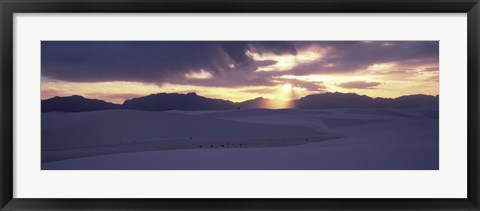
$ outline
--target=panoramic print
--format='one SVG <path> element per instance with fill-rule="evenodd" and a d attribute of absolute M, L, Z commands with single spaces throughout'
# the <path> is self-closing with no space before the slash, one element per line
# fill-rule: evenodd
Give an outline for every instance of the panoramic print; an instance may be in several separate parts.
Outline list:
<path fill-rule="evenodd" d="M 41 170 L 439 170 L 439 41 L 41 41 Z"/>

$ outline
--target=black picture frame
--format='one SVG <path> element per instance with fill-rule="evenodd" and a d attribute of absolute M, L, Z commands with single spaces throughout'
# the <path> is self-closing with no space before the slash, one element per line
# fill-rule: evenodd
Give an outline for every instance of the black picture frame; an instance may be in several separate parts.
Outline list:
<path fill-rule="evenodd" d="M 479 52 L 479 19 L 480 7 L 479 0 L 325 0 L 186 0 L 73 0 L 0 0 L 1 14 L 1 44 L 1 83 L 0 90 L 1 105 L 0 180 L 0 210 L 65 210 L 69 209 L 82 210 L 235 210 L 357 210 L 364 209 L 407 210 L 479 210 L 479 127 L 478 123 L 479 115 Z M 86 199 L 37 199 L 13 198 L 13 158 L 12 154 L 13 138 L 13 66 L 13 13 L 116 13 L 118 12 L 154 13 L 205 13 L 237 13 L 256 12 L 275 13 L 279 12 L 312 13 L 445 13 L 468 13 L 468 23 L 468 182 L 468 197 L 464 199 Z"/>

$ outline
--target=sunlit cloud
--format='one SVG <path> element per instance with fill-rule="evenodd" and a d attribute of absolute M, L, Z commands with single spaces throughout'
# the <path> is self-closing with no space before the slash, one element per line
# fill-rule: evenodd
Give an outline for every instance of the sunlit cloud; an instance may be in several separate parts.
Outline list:
<path fill-rule="evenodd" d="M 209 72 L 208 72 L 203 69 L 199 70 L 201 71 L 197 71 L 186 73 L 185 76 L 188 79 L 206 79 L 211 78 L 214 76 Z"/>
<path fill-rule="evenodd" d="M 397 73 L 375 74 L 367 72 L 362 73 L 331 75 L 333 74 L 321 75 L 306 75 L 302 76 L 290 75 L 286 75 L 278 76 L 278 78 L 293 79 L 308 82 L 321 82 L 327 92 L 342 92 L 347 93 L 354 92 L 359 94 L 363 94 L 374 97 L 398 97 L 403 95 L 416 94 L 421 93 L 431 95 L 438 95 L 438 71 L 423 72 L 415 70 L 415 72 L 409 72 Z M 360 81 L 370 83 L 365 85 L 378 85 L 373 87 L 361 89 L 360 88 L 362 84 L 358 83 Z M 352 82 L 352 81 L 357 83 L 357 84 L 348 84 Z M 353 87 L 357 85 L 357 89 Z"/>
<path fill-rule="evenodd" d="M 272 53 L 263 53 L 248 51 L 247 50 L 246 55 L 255 60 L 260 61 L 268 61 L 266 60 L 276 61 L 276 63 L 271 65 L 259 67 L 256 71 L 286 71 L 291 69 L 297 65 L 304 63 L 308 63 L 319 60 L 327 53 L 327 49 L 316 46 L 311 47 L 299 50 L 294 54 L 287 54 L 279 55 Z M 333 66 L 335 64 L 328 64 Z"/>
<path fill-rule="evenodd" d="M 276 63 L 272 65 L 264 66 L 260 67 L 255 71 L 283 71 L 288 70 L 295 66 L 296 62 L 295 61 L 295 56 L 293 55 L 277 55 L 270 53 L 266 53 L 262 54 L 249 51 L 248 52 L 247 50 L 246 55 L 255 60 L 260 61 L 267 60 L 271 60 L 276 61 Z"/>
<path fill-rule="evenodd" d="M 375 82 L 357 81 L 350 81 L 352 82 L 347 82 L 338 84 L 339 87 L 350 89 L 372 89 L 380 85 L 382 83 Z"/>
<path fill-rule="evenodd" d="M 390 71 L 397 66 L 397 64 L 393 62 L 388 62 L 390 63 L 385 63 L 373 64 L 367 67 L 367 71 L 378 72 L 383 73 L 381 72 L 386 72 Z"/>
<path fill-rule="evenodd" d="M 41 98 L 46 99 L 57 96 L 63 96 L 80 95 L 89 98 L 101 99 L 115 103 L 123 103 L 124 100 L 130 99 L 135 97 L 148 95 L 154 93 L 160 92 L 161 90 L 157 85 L 134 82 L 108 82 L 86 83 L 76 83 L 42 78 L 41 91 Z"/>

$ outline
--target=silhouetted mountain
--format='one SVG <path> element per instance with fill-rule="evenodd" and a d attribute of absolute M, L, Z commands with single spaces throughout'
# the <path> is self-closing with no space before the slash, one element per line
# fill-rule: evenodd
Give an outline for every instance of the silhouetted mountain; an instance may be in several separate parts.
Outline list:
<path fill-rule="evenodd" d="M 391 107 L 398 107 L 396 108 L 405 107 L 415 107 L 433 105 L 438 105 L 439 103 L 439 98 L 437 94 L 437 96 L 421 95 L 408 95 L 406 96 L 402 96 L 395 99 L 395 104 L 391 105 Z"/>
<path fill-rule="evenodd" d="M 340 93 L 336 92 L 334 93 L 327 93 L 310 95 L 293 101 L 293 107 L 300 109 L 308 109 L 331 108 L 399 108 L 416 107 L 438 105 L 438 96 L 420 95 L 414 95 L 404 96 L 397 98 L 372 98 L 365 95 L 360 95 L 352 93 Z"/>
<path fill-rule="evenodd" d="M 294 101 L 294 107 L 297 108 L 307 109 L 324 108 L 342 108 L 346 107 L 365 108 L 374 106 L 375 102 L 370 97 L 366 96 L 362 96 L 355 94 L 349 93 L 345 94 L 341 93 L 325 93 L 321 94 L 317 94 L 309 95 Z"/>
<path fill-rule="evenodd" d="M 260 97 L 258 98 L 257 98 L 245 101 L 238 103 L 237 102 L 238 108 L 268 108 L 268 107 L 269 104 L 272 100 Z"/>
<path fill-rule="evenodd" d="M 123 108 L 127 109 L 131 109 L 152 111 L 175 110 L 220 110 L 233 109 L 237 108 L 236 104 L 230 101 L 217 99 L 212 99 L 199 96 L 195 93 L 182 94 L 170 93 L 161 93 L 159 94 L 153 94 L 148 96 L 136 98 L 130 100 L 126 100 L 123 105 Z"/>
<path fill-rule="evenodd" d="M 57 111 L 67 111 L 71 112 L 116 109 L 122 108 L 127 109 L 153 111 L 176 110 L 222 110 L 252 108 L 282 108 L 281 105 L 291 105 L 292 108 L 303 109 L 342 108 L 401 108 L 431 106 L 438 106 L 439 100 L 439 96 L 419 95 L 402 96 L 397 98 L 372 98 L 364 95 L 360 95 L 352 93 L 341 93 L 335 92 L 309 95 L 299 99 L 290 101 L 273 100 L 264 98 L 257 98 L 237 103 L 226 100 L 216 99 L 212 99 L 200 96 L 195 93 L 184 94 L 170 93 L 166 93 L 154 94 L 125 101 L 122 105 L 113 104 L 104 101 L 84 98 L 80 96 L 62 97 L 56 97 L 46 100 L 42 100 L 42 112 Z"/>
<path fill-rule="evenodd" d="M 92 111 L 99 110 L 120 109 L 121 105 L 111 103 L 100 100 L 94 99 L 88 99 L 77 95 L 66 97 L 55 97 L 45 100 L 41 100 L 41 111 L 44 112 L 58 111 L 63 112 L 75 112 Z"/>

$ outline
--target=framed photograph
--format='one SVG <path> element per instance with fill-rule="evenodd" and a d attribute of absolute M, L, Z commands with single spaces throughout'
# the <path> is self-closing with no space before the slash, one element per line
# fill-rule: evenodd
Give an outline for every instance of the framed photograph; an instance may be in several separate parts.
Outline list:
<path fill-rule="evenodd" d="M 1 12 L 1 165 L 1 210 L 116 210 L 120 209 L 135 210 L 358 210 L 362 209 L 407 210 L 479 210 L 478 101 L 479 79 L 479 5 L 477 0 L 389 1 L 352 0 L 338 1 L 269 1 L 166 0 L 20 1 L 0 0 Z"/>

